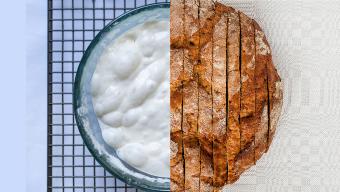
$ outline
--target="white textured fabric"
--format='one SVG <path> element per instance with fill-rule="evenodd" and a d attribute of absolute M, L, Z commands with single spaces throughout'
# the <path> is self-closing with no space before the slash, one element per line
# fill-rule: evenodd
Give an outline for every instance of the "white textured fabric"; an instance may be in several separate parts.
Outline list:
<path fill-rule="evenodd" d="M 265 32 L 272 49 L 274 63 L 284 83 L 284 101 L 283 110 L 275 136 L 269 151 L 258 161 L 256 165 L 242 175 L 240 179 L 234 184 L 226 187 L 224 191 L 250 192 L 254 191 L 263 192 L 320 191 L 340 191 L 340 0 L 312 0 L 308 1 L 284 0 L 269 1 L 233 0 L 222 0 L 223 3 L 242 11 L 257 21 Z"/>

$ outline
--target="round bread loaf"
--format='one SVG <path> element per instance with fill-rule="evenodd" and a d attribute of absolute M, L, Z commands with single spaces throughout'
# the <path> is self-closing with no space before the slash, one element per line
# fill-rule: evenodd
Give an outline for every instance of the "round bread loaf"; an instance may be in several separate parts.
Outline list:
<path fill-rule="evenodd" d="M 245 170 L 254 165 L 268 149 L 272 141 L 281 111 L 282 105 L 282 87 L 281 80 L 273 64 L 270 47 L 263 31 L 257 23 L 243 13 L 232 8 L 216 2 L 207 0 L 172 0 L 170 10 L 170 41 L 171 45 L 170 62 L 170 73 L 171 155 L 170 159 L 171 173 L 171 191 L 218 191 L 224 186 L 235 182 Z"/>

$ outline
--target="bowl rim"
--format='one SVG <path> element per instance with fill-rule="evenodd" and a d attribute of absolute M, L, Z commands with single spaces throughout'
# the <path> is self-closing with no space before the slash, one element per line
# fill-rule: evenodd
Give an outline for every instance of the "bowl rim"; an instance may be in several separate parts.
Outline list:
<path fill-rule="evenodd" d="M 146 5 L 136 8 L 121 15 L 117 17 L 111 21 L 101 30 L 99 32 L 90 43 L 83 55 L 79 63 L 76 74 L 74 83 L 73 92 L 73 109 L 78 129 L 86 147 L 98 163 L 107 171 L 117 178 L 121 180 L 130 185 L 143 190 L 152 191 L 170 191 L 170 186 L 160 187 L 162 186 L 151 186 L 147 184 L 140 185 L 140 181 L 135 180 L 133 177 L 128 179 L 121 174 L 118 170 L 113 170 L 100 156 L 93 146 L 92 140 L 88 134 L 85 130 L 82 120 L 80 120 L 80 115 L 78 111 L 79 106 L 77 100 L 79 99 L 80 91 L 81 91 L 80 86 L 84 69 L 89 58 L 93 50 L 97 44 L 103 37 L 107 33 L 117 24 L 125 20 L 131 16 L 135 15 L 141 12 L 151 10 L 158 8 L 170 8 L 170 2 L 160 2 Z M 157 177 L 160 178 L 165 178 L 163 177 Z"/>

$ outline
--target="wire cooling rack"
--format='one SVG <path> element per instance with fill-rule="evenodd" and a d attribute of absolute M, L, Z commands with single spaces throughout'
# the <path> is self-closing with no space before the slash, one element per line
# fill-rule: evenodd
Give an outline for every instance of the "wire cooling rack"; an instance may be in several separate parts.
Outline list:
<path fill-rule="evenodd" d="M 138 190 L 126 184 L 113 176 L 102 168 L 100 164 L 96 162 L 85 146 L 79 133 L 76 125 L 72 108 L 72 94 L 74 80 L 78 65 L 83 54 L 87 47 L 98 32 L 107 24 L 115 18 L 125 12 L 144 5 L 161 2 L 168 2 L 168 0 L 64 0 L 48 0 L 48 153 L 47 192 L 107 192 L 138 191 Z"/>

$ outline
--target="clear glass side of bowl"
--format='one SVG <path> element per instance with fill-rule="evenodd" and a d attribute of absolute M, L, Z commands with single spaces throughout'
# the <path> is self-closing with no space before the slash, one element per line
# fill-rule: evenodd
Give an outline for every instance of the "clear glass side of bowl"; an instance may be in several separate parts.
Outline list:
<path fill-rule="evenodd" d="M 156 177 L 139 171 L 120 160 L 117 155 L 114 149 L 107 145 L 102 138 L 101 131 L 96 115 L 93 108 L 91 92 L 91 79 L 95 69 L 97 61 L 103 51 L 108 44 L 112 42 L 123 33 L 136 26 L 145 22 L 150 21 L 169 20 L 169 3 L 161 3 L 157 4 L 152 4 L 136 9 L 117 18 L 106 26 L 103 30 L 101 30 L 88 47 L 82 58 L 77 71 L 74 87 L 73 104 L 77 125 L 84 142 L 89 150 L 98 162 L 108 171 L 120 179 L 131 185 L 144 190 L 153 191 L 169 191 L 170 187 L 170 182 L 169 178 Z"/>

